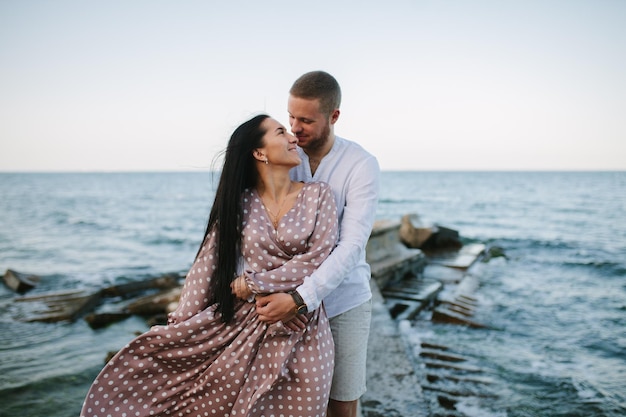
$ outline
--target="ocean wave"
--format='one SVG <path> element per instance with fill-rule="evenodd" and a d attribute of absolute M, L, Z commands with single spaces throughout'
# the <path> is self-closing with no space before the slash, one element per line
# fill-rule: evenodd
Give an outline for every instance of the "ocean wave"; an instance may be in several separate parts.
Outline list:
<path fill-rule="evenodd" d="M 145 243 L 149 245 L 153 245 L 157 246 L 162 245 L 172 245 L 176 246 L 189 244 L 191 243 L 189 239 L 179 237 L 157 236 L 158 237 L 151 238 L 146 240 Z"/>
<path fill-rule="evenodd" d="M 52 376 L 41 375 L 41 378 L 28 383 L 17 383 L 0 386 L 0 398 L 2 398 L 2 416 L 12 416 L 31 417 L 71 415 L 75 416 L 79 415 L 85 395 L 97 373 L 94 368 L 94 371 Z"/>
<path fill-rule="evenodd" d="M 0 351 L 4 351 L 14 349 L 19 349 L 27 346 L 31 348 L 45 344 L 52 341 L 59 340 L 71 334 L 71 330 L 68 326 L 50 324 L 34 323 L 26 323 L 11 321 L 9 322 L 0 322 Z"/>
<path fill-rule="evenodd" d="M 626 266 L 620 262 L 610 261 L 596 261 L 590 260 L 588 261 L 582 260 L 580 261 L 567 261 L 562 263 L 563 267 L 570 268 L 586 268 L 594 270 L 599 273 L 604 277 L 614 276 L 617 277 L 621 277 L 626 276 Z"/>

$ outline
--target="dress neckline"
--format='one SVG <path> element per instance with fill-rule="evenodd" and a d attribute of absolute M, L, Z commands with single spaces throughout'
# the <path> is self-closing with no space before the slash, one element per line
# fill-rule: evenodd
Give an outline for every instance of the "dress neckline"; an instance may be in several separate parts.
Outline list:
<path fill-rule="evenodd" d="M 295 184 L 302 184 L 302 185 L 292 205 L 281 217 L 277 219 L 276 226 L 272 220 L 272 216 L 269 210 L 265 205 L 261 196 L 256 187 L 252 188 L 252 192 L 256 195 L 260 204 L 263 208 L 264 212 L 264 216 L 272 227 L 275 232 L 277 232 L 281 223 L 282 219 L 286 216 L 296 207 L 300 200 L 303 192 L 307 184 L 303 182 L 295 182 Z"/>

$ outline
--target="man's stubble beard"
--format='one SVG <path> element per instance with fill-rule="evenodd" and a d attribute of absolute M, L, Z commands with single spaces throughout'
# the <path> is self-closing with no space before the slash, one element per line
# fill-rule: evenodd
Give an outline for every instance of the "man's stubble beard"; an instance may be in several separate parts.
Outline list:
<path fill-rule="evenodd" d="M 320 135 L 313 138 L 311 140 L 304 150 L 308 152 L 314 152 L 318 151 L 323 148 L 329 142 L 330 126 L 326 124 Z"/>

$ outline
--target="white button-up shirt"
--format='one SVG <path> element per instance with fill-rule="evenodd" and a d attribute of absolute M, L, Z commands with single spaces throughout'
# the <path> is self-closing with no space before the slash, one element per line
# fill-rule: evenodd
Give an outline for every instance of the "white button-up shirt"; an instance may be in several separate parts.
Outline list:
<path fill-rule="evenodd" d="M 366 262 L 366 247 L 375 218 L 379 191 L 380 169 L 376 158 L 356 143 L 336 136 L 332 149 L 321 161 L 314 175 L 312 176 L 308 157 L 302 149 L 298 149 L 303 162 L 291 171 L 292 179 L 298 181 L 320 181 L 328 183 L 331 187 L 337 203 L 339 226 L 339 240 L 337 246 L 331 254 L 311 276 L 306 278 L 303 284 L 297 288 L 310 311 L 318 308 L 323 300 L 328 317 L 334 317 L 363 303 L 372 297 L 369 282 L 371 275 L 369 266 Z"/>

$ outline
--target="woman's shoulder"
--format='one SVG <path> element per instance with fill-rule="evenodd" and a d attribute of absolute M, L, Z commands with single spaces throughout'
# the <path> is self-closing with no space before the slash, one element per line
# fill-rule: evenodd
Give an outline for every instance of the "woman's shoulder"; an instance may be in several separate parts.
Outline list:
<path fill-rule="evenodd" d="M 328 183 L 319 181 L 305 183 L 301 192 L 302 198 L 306 201 L 317 204 L 318 205 L 324 202 L 328 202 L 330 200 L 334 201 L 334 195 L 331 187 Z"/>
<path fill-rule="evenodd" d="M 328 183 L 320 181 L 311 181 L 313 182 L 308 182 L 304 183 L 304 187 L 303 188 L 308 191 L 320 193 L 323 192 L 330 191 L 331 189 L 330 185 Z"/>

